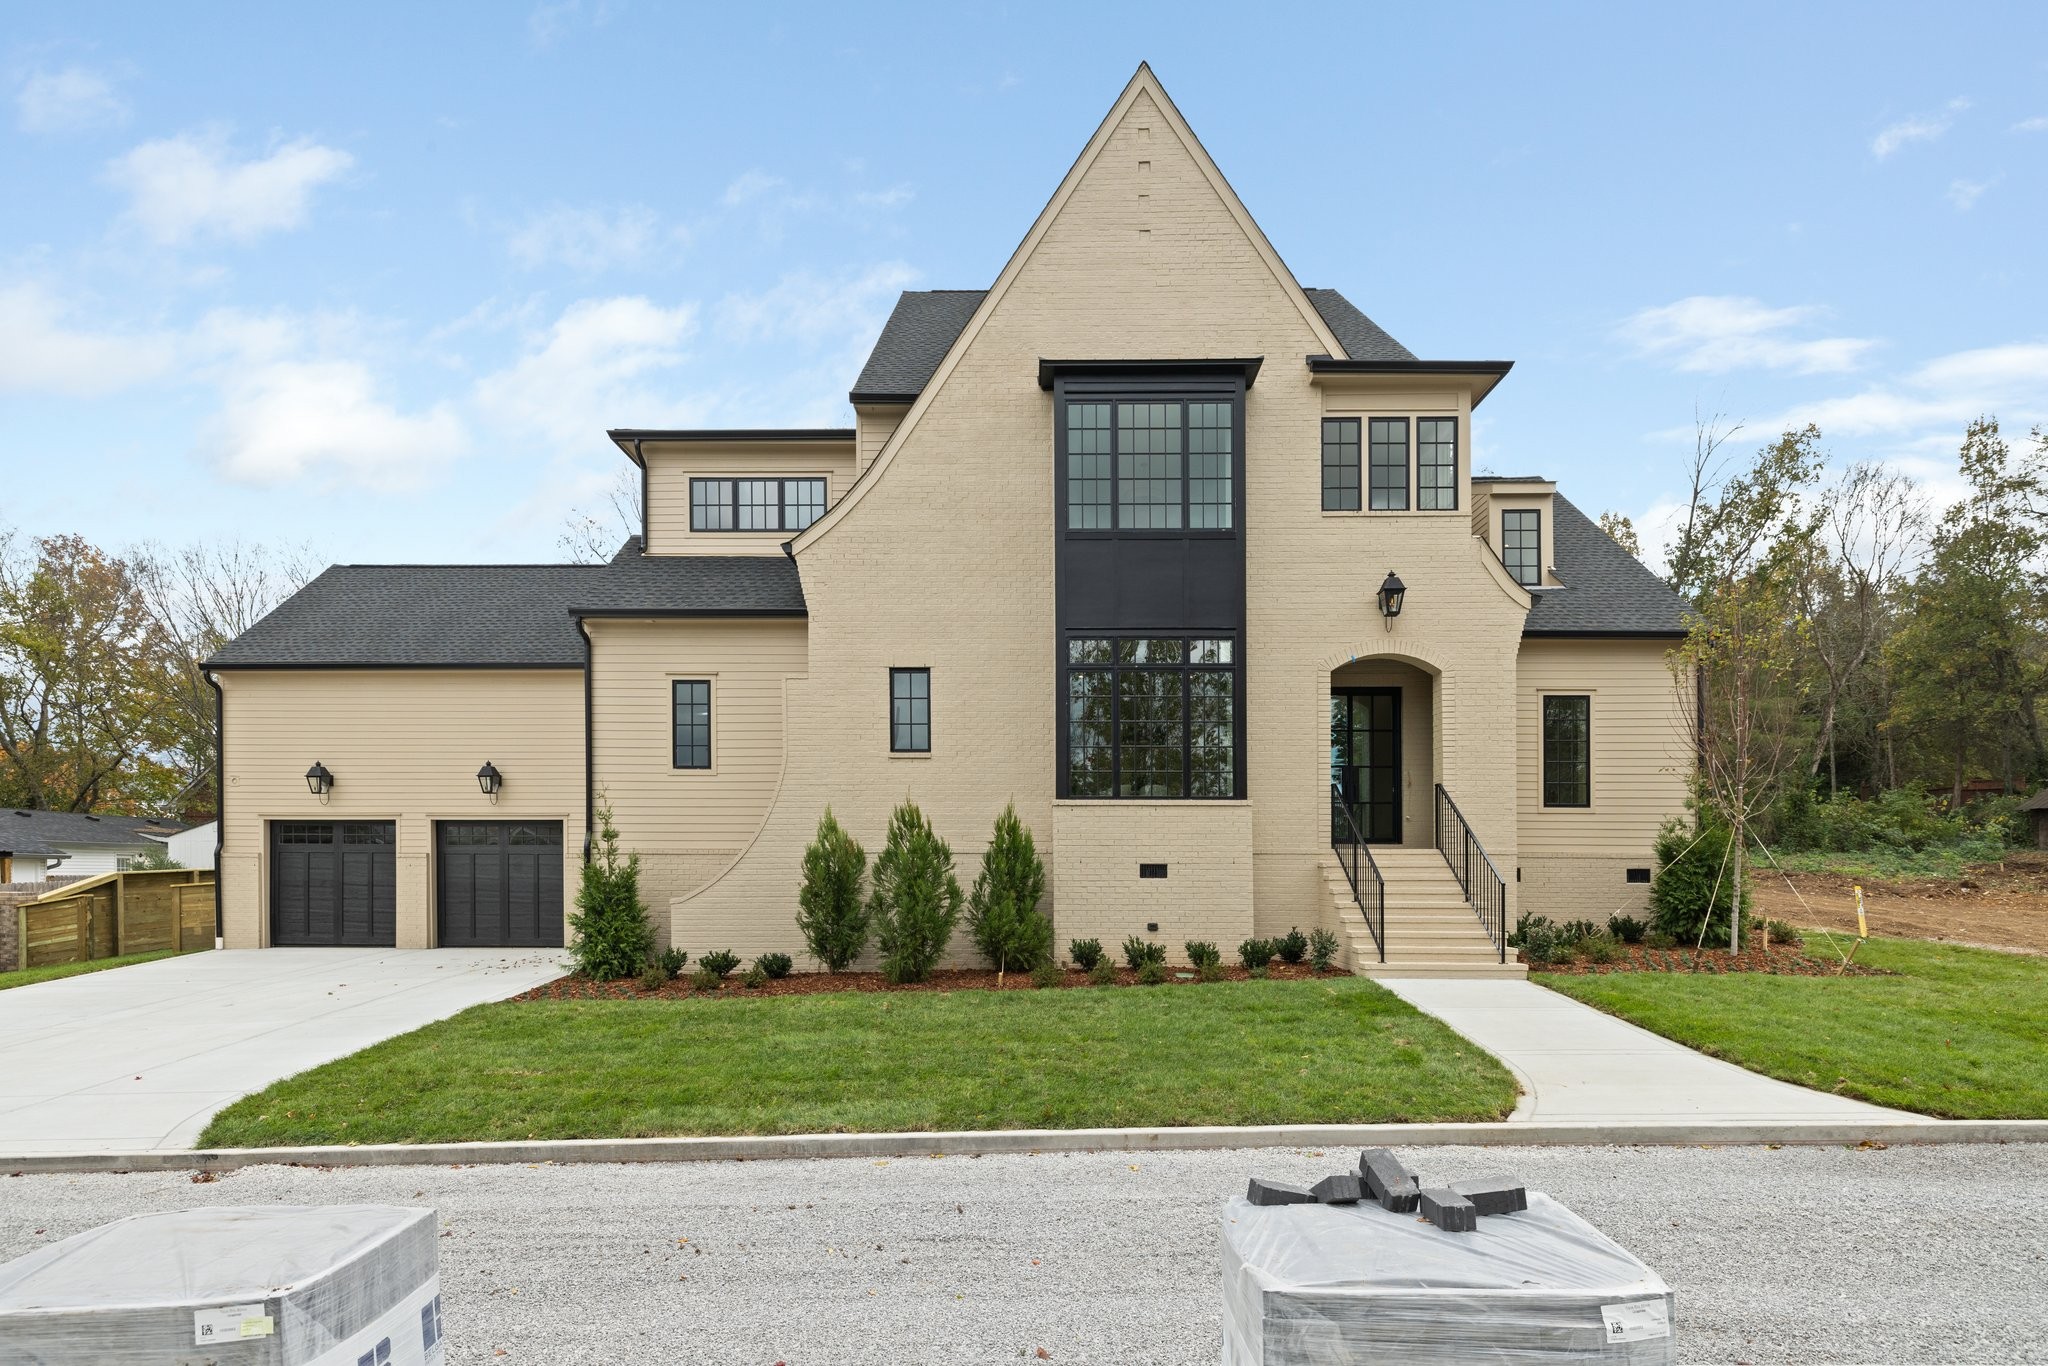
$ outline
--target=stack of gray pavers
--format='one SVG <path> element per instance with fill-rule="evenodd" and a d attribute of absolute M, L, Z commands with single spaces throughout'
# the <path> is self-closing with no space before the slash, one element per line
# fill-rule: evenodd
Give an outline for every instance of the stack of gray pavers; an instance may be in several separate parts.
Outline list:
<path fill-rule="evenodd" d="M 1580 1362 L 1668 1363 L 1674 1360 L 1670 1291 L 1654 1271 L 1556 1201 L 1507 1179 L 1484 1179 L 1427 1187 L 1386 1149 L 1362 1153 L 1358 1173 L 1338 1173 L 1309 1188 L 1253 1179 L 1245 1197 L 1228 1201 L 1222 1213 L 1225 1366 L 1325 1366 L 1364 1361 L 1541 1363 Z"/>
<path fill-rule="evenodd" d="M 377 1366 L 437 1366 L 442 1360 L 436 1216 L 432 1209 L 375 1206 L 275 1207 L 205 1209 L 137 1216 L 89 1230 L 0 1266 L 0 1366 L 162 1366 L 295 1366 L 367 1362 Z"/>

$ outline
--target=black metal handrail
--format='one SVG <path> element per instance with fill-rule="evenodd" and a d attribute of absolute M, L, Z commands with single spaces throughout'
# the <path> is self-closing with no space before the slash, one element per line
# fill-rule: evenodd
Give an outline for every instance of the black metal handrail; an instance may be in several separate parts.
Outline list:
<path fill-rule="evenodd" d="M 1435 787 L 1435 843 L 1496 948 L 1501 962 L 1506 962 L 1505 882 L 1445 788 L 1439 783 Z"/>
<path fill-rule="evenodd" d="M 1341 787 L 1332 782 L 1332 846 L 1344 871 L 1363 919 L 1374 940 L 1380 963 L 1386 962 L 1384 880 L 1360 831 L 1350 806 L 1344 799 Z"/>

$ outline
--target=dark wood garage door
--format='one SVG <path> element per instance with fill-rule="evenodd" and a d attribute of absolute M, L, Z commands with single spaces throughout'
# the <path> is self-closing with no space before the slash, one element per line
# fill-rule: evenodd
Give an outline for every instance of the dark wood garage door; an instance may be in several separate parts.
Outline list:
<path fill-rule="evenodd" d="M 556 947 L 563 946 L 563 835 L 561 822 L 443 822 L 438 825 L 438 943 L 445 947 L 525 946 Z"/>
<path fill-rule="evenodd" d="M 272 945 L 280 946 L 392 946 L 395 942 L 395 823 L 372 822 L 276 822 L 272 823 L 271 884 Z"/>

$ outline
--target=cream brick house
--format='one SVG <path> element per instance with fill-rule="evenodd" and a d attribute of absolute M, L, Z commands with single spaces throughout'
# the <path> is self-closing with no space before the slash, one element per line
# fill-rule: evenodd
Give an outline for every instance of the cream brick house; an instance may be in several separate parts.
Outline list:
<path fill-rule="evenodd" d="M 606 566 L 335 566 L 211 661 L 224 715 L 222 891 L 228 943 L 554 944 L 598 800 L 641 860 L 662 939 L 689 949 L 803 950 L 793 920 L 800 853 L 827 805 L 873 850 L 895 801 L 916 798 L 971 872 L 996 814 L 1013 799 L 1046 856 L 1057 937 L 1220 942 L 1324 924 L 1340 929 L 1363 972 L 1519 972 L 1501 937 L 1520 910 L 1595 918 L 1643 904 L 1655 829 L 1684 806 L 1688 699 L 1666 662 L 1683 628 L 1680 600 L 1542 479 L 1474 475 L 1472 412 L 1508 374 L 1508 363 L 1418 360 L 1336 291 L 1299 286 L 1146 67 L 1140 68 L 989 289 L 904 293 L 853 388 L 850 430 L 612 431 L 644 479 L 644 530 Z"/>

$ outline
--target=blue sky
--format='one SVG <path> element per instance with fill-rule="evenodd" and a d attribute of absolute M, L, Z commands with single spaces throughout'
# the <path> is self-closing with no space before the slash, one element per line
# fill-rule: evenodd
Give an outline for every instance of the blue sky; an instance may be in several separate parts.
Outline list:
<path fill-rule="evenodd" d="M 986 286 L 1141 58 L 1149 61 L 1302 283 L 1337 287 L 1422 356 L 1516 360 L 1474 431 L 1481 467 L 1554 476 L 1579 504 L 1652 520 L 1680 488 L 1695 408 L 1745 421 L 1744 446 L 1811 417 L 1837 459 L 1895 459 L 1944 491 L 1963 423 L 1988 410 L 2016 435 L 2048 416 L 2048 6 L 1075 6 L 660 6 L 635 0 L 568 0 L 536 6 L 0 6 L 0 521 L 30 535 L 72 530 L 111 546 L 215 536 L 306 542 L 324 559 L 552 560 L 567 506 L 597 506 L 620 465 L 605 426 L 850 424 L 844 394 L 899 288 Z"/>

